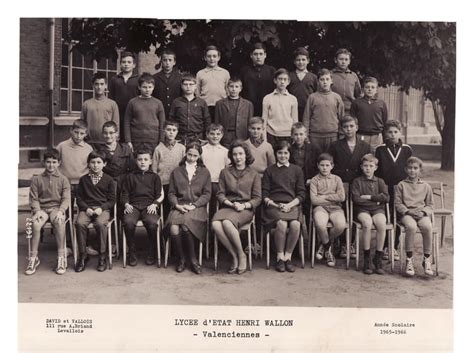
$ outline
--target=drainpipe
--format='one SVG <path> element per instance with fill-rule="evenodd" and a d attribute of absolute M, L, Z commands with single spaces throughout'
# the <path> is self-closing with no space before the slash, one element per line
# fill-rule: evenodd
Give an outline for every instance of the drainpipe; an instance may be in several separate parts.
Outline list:
<path fill-rule="evenodd" d="M 51 18 L 49 22 L 49 34 L 50 38 L 49 42 L 50 46 L 49 55 L 50 53 L 49 60 L 49 92 L 48 90 L 49 96 L 49 147 L 52 148 L 54 147 L 54 59 L 55 49 L 54 51 L 55 43 L 55 19 Z"/>

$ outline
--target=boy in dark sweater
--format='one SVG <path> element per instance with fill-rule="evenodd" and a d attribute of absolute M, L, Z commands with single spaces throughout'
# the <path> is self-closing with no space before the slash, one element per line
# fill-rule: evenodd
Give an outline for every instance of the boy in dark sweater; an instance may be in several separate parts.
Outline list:
<path fill-rule="evenodd" d="M 165 120 L 165 112 L 162 102 L 156 98 L 151 96 L 154 89 L 155 82 L 153 76 L 147 73 L 143 73 L 139 79 L 140 96 L 131 99 L 127 106 L 125 115 L 124 126 L 125 141 L 132 150 L 146 149 L 152 152 L 162 138 L 162 131 Z"/>
<path fill-rule="evenodd" d="M 296 70 L 289 73 L 290 83 L 287 88 L 289 92 L 297 98 L 298 104 L 298 120 L 301 122 L 303 118 L 304 111 L 307 99 L 309 95 L 317 91 L 318 85 L 318 79 L 315 74 L 307 70 L 307 66 L 310 62 L 308 50 L 303 47 L 295 49 L 294 56 L 294 62 Z"/>
<path fill-rule="evenodd" d="M 138 150 L 136 153 L 136 161 L 138 169 L 126 175 L 122 184 L 121 202 L 124 208 L 123 223 L 127 242 L 129 249 L 129 254 L 128 262 L 130 266 L 136 266 L 137 262 L 135 242 L 135 231 L 137 222 L 141 219 L 148 233 L 149 244 L 148 255 L 146 259 L 146 265 L 152 265 L 156 263 L 157 253 L 157 248 L 156 235 L 159 217 L 158 207 L 163 199 L 163 192 L 160 177 L 149 169 L 152 163 L 151 152 L 146 150 Z"/>
<path fill-rule="evenodd" d="M 382 134 L 384 129 L 384 124 L 386 123 L 388 114 L 386 103 L 377 97 L 378 80 L 373 77 L 366 77 L 363 82 L 364 96 L 353 101 L 350 109 L 351 115 L 358 119 L 360 128 L 358 132 L 360 139 L 367 142 L 371 147 L 371 153 L 374 153 L 376 147 L 383 142 Z"/>
<path fill-rule="evenodd" d="M 79 258 L 75 268 L 76 272 L 80 272 L 84 271 L 88 258 L 86 251 L 86 243 L 89 223 L 93 223 L 95 229 L 100 238 L 99 258 L 97 270 L 101 272 L 105 271 L 106 267 L 107 227 L 114 204 L 116 200 L 116 184 L 112 177 L 104 173 L 103 169 L 105 165 L 105 154 L 93 151 L 88 156 L 87 161 L 89 169 L 89 173 L 81 177 L 79 183 L 77 191 L 77 203 L 79 210 L 79 214 L 76 223 L 76 227 L 79 246 Z"/>
<path fill-rule="evenodd" d="M 394 188 L 398 183 L 407 178 L 406 168 L 406 162 L 412 155 L 412 150 L 410 146 L 406 144 L 404 144 L 400 138 L 401 132 L 401 125 L 399 121 L 393 120 L 388 120 L 385 125 L 384 133 L 385 135 L 385 142 L 377 147 L 375 152 L 375 156 L 378 160 L 378 168 L 375 175 L 383 179 L 388 187 L 390 198 L 390 211 L 393 215 L 394 201 Z M 394 256 L 395 260 L 399 261 L 399 255 L 397 249 L 399 242 L 400 230 L 397 228 L 395 239 L 395 249 Z M 384 259 L 388 259 L 388 246 L 387 239 L 384 248 Z"/>

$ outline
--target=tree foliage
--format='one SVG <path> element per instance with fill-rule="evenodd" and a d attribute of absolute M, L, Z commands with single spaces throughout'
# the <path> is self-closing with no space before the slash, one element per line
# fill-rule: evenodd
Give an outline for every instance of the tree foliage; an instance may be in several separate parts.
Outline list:
<path fill-rule="evenodd" d="M 218 45 L 222 52 L 221 65 L 233 73 L 238 73 L 243 65 L 248 63 L 251 45 L 258 41 L 267 45 L 267 62 L 276 67 L 293 68 L 292 52 L 298 47 L 303 46 L 309 50 L 311 61 L 308 69 L 315 71 L 322 67 L 331 68 L 334 64 L 334 52 L 341 47 L 347 48 L 353 53 L 352 68 L 361 76 L 369 75 L 377 77 L 381 85 L 396 85 L 406 92 L 410 88 L 422 89 L 426 97 L 442 109 L 444 120 L 439 125 L 443 140 L 442 169 L 454 169 L 455 80 L 456 60 L 456 23 L 430 22 L 308 22 L 281 20 L 272 21 L 254 20 L 188 20 L 126 19 L 72 19 L 68 38 L 78 43 L 75 48 L 96 58 L 117 56 L 117 49 L 126 49 L 134 52 L 149 51 L 152 44 L 159 49 L 166 47 L 173 48 L 177 54 L 179 68 L 184 71 L 196 72 L 203 67 L 204 48 L 210 44 Z"/>

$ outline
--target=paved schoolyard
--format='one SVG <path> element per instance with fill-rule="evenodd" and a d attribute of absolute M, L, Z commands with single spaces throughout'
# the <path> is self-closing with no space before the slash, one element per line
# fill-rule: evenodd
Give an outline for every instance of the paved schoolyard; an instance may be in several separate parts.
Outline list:
<path fill-rule="evenodd" d="M 122 261 L 115 261 L 113 269 L 100 274 L 95 269 L 97 258 L 92 257 L 85 272 L 75 273 L 71 266 L 65 275 L 59 277 L 52 270 L 55 265 L 55 246 L 53 238 L 47 234 L 40 248 L 41 265 L 34 276 L 23 275 L 26 264 L 27 245 L 24 233 L 24 215 L 20 215 L 18 221 L 18 302 L 60 303 L 139 304 L 241 305 L 276 306 L 352 307 L 417 308 L 451 308 L 453 296 L 453 242 L 450 220 L 447 225 L 448 233 L 440 255 L 440 275 L 435 278 L 429 278 L 421 274 L 421 237 L 417 237 L 415 259 L 417 275 L 411 279 L 398 274 L 398 262 L 392 275 L 386 262 L 387 275 L 365 275 L 360 271 L 355 271 L 353 259 L 350 270 L 345 270 L 345 260 L 339 259 L 336 269 L 329 268 L 323 263 L 319 263 L 312 269 L 308 259 L 304 269 L 298 268 L 295 273 L 278 273 L 273 269 L 265 270 L 265 260 L 254 261 L 254 270 L 243 275 L 228 275 L 225 271 L 229 264 L 229 260 L 224 251 L 220 251 L 220 270 L 214 273 L 212 258 L 204 261 L 203 275 L 197 276 L 189 271 L 179 274 L 175 272 L 173 261 L 167 269 L 144 265 L 145 252 L 140 253 L 139 266 L 122 268 Z M 423 175 L 426 180 L 440 180 L 447 184 L 447 207 L 453 208 L 453 173 L 440 171 L 436 164 L 427 164 Z M 144 251 L 146 236 L 141 231 L 139 245 Z M 26 194 L 24 189 L 20 194 Z"/>

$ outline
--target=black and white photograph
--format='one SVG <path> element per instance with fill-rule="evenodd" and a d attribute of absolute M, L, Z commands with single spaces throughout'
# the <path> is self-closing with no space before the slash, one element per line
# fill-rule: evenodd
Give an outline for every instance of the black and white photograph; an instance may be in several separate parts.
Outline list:
<path fill-rule="evenodd" d="M 69 339 L 71 351 L 227 351 L 270 351 L 321 352 L 366 351 L 371 344 L 397 351 L 453 351 L 453 296 L 455 212 L 455 157 L 457 22 L 453 21 L 323 21 L 292 19 L 155 19 L 151 13 L 137 17 L 19 17 L 19 49 L 19 88 L 17 208 L 17 277 L 19 350 L 52 352 Z M 355 333 L 344 334 L 344 320 L 371 337 L 368 342 L 358 342 Z M 154 342 L 153 333 L 140 330 L 154 324 L 162 330 Z M 318 314 L 319 335 L 306 326 Z M 92 343 L 103 334 L 110 342 Z"/>

